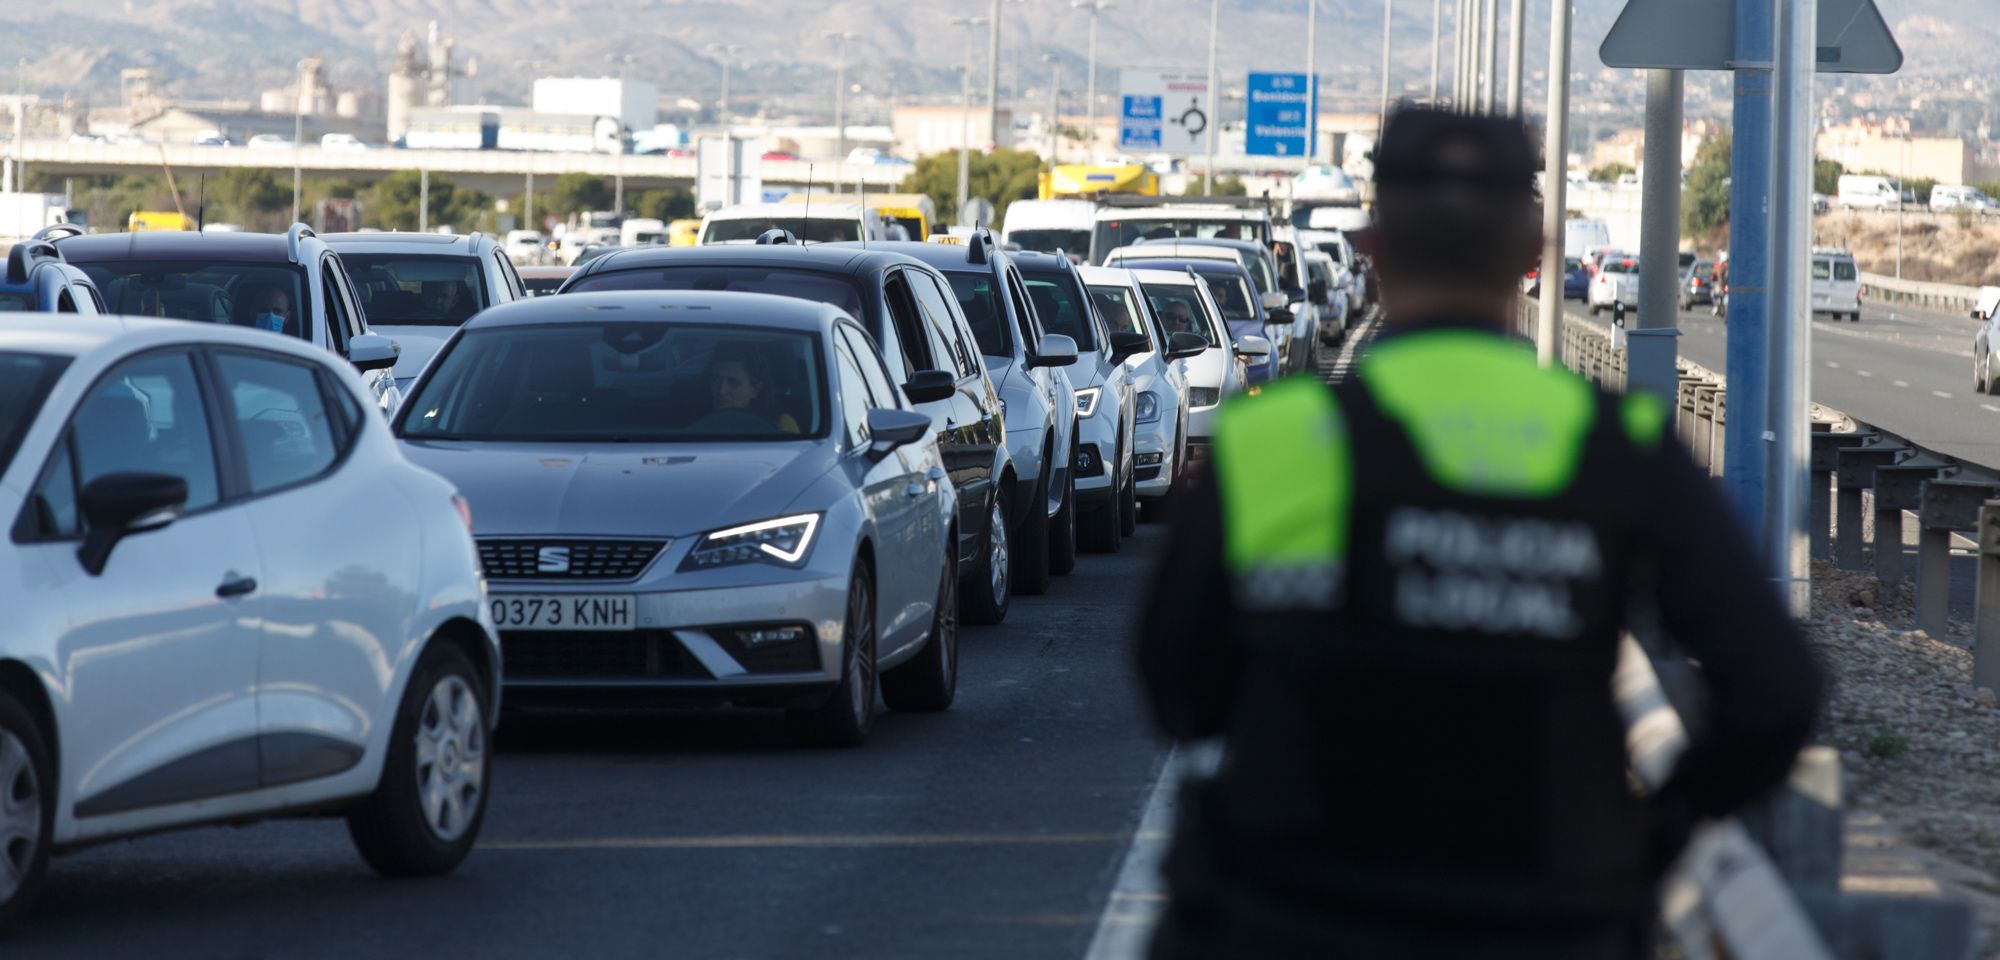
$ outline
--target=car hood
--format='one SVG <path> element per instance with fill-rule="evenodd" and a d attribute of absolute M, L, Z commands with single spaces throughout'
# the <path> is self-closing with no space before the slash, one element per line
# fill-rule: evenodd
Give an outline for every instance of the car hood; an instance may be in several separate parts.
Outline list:
<path fill-rule="evenodd" d="M 471 506 L 476 531 L 482 535 L 642 535 L 681 536 L 783 514 L 806 488 L 833 465 L 833 445 L 824 441 L 699 444 L 607 445 L 468 442 L 405 439 L 401 445 L 409 460 L 436 472 L 455 484 Z"/>
<path fill-rule="evenodd" d="M 451 326 L 385 325 L 371 327 L 370 332 L 387 337 L 399 345 L 400 351 L 393 374 L 400 384 L 416 377 L 457 328 Z"/>

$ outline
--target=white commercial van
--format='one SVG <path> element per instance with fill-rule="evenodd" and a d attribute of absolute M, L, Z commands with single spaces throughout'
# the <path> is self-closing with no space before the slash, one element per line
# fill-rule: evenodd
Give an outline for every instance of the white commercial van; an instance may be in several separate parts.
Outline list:
<path fill-rule="evenodd" d="M 1894 208 L 1901 200 L 1901 185 L 1896 179 L 1884 176 L 1847 174 L 1839 177 L 1836 201 L 1840 206 L 1850 209 L 1883 209 Z"/>
<path fill-rule="evenodd" d="M 811 204 L 789 203 L 743 205 L 716 210 L 705 217 L 699 233 L 699 245 L 728 244 L 752 244 L 767 231 L 777 229 L 787 231 L 800 242 L 831 242 L 888 239 L 884 220 L 878 210 L 855 203 L 819 202 L 816 198 Z"/>
<path fill-rule="evenodd" d="M 1844 317 L 1853 322 L 1858 322 L 1861 314 L 1861 287 L 1856 262 L 1847 250 L 1836 248 L 1815 248 L 1810 257 L 1812 312 L 1831 314 L 1836 321 Z"/>
<path fill-rule="evenodd" d="M 1005 208 L 1002 244 L 1017 245 L 1023 250 L 1046 253 L 1063 252 L 1077 258 L 1088 256 L 1097 205 L 1094 201 L 1077 199 L 1030 199 L 1014 201 Z"/>
<path fill-rule="evenodd" d="M 1564 256 L 1568 258 L 1584 259 L 1588 251 L 1595 248 L 1608 247 L 1612 245 L 1607 224 L 1600 220 L 1576 219 L 1565 220 L 1565 233 Z"/>
<path fill-rule="evenodd" d="M 1944 212 L 1963 209 L 1981 213 L 2000 211 L 2000 204 L 1976 187 L 1951 184 L 1936 184 L 1932 189 L 1929 199 L 1930 209 L 1935 212 Z"/>

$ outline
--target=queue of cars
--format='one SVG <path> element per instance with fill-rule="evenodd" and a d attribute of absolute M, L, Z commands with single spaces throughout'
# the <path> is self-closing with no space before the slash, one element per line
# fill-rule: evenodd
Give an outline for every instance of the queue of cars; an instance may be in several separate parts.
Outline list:
<path fill-rule="evenodd" d="M 304 814 L 344 816 L 363 858 L 385 875 L 450 872 L 476 841 L 491 785 L 490 733 L 502 710 L 739 707 L 779 710 L 802 742 L 859 745 L 880 709 L 934 713 L 952 705 L 959 671 L 958 624 L 1000 622 L 1016 594 L 1041 593 L 1085 551 L 1116 551 L 1142 515 L 1157 515 L 1209 442 L 1216 408 L 1274 353 L 1261 324 L 1236 331 L 1205 267 L 1227 266 L 1253 303 L 1239 254 L 1162 269 L 1075 265 L 1067 256 L 1009 252 L 982 229 L 961 243 L 805 242 L 776 229 L 747 244 L 616 249 L 569 269 L 539 295 L 492 238 L 383 233 L 319 235 L 299 224 L 285 234 L 51 235 L 14 246 L 0 296 L 18 301 L 0 332 L 0 500 L 13 540 L 0 555 L 0 596 L 20 628 L 0 636 L 0 928 L 23 917 L 43 883 L 50 855 L 107 839 L 195 824 Z"/>

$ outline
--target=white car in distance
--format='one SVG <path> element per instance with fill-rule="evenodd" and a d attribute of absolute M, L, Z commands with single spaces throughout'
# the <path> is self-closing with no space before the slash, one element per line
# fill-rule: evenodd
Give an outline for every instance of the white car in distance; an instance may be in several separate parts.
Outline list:
<path fill-rule="evenodd" d="M 0 510 L 14 533 L 0 552 L 0 606 L 9 611 L 0 638 L 0 930 L 23 919 L 43 885 L 50 853 L 176 827 L 329 811 L 343 814 L 363 859 L 384 875 L 435 875 L 453 870 L 475 843 L 488 797 L 491 722 L 499 707 L 500 658 L 466 506 L 444 480 L 405 461 L 352 370 L 339 358 L 298 339 L 222 324 L 74 315 L 0 324 Z"/>

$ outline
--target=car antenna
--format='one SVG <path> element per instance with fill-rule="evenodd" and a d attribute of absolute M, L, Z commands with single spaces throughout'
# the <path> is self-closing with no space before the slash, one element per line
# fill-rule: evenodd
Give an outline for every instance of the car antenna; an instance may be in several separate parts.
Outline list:
<path fill-rule="evenodd" d="M 801 234 L 809 234 L 810 226 L 810 204 L 812 197 L 814 174 L 814 165 L 809 162 L 804 209 L 801 220 Z M 800 244 L 806 243 L 803 236 Z"/>
<path fill-rule="evenodd" d="M 198 181 L 197 220 L 197 232 L 202 232 L 205 225 L 205 171 L 200 177 Z"/>

